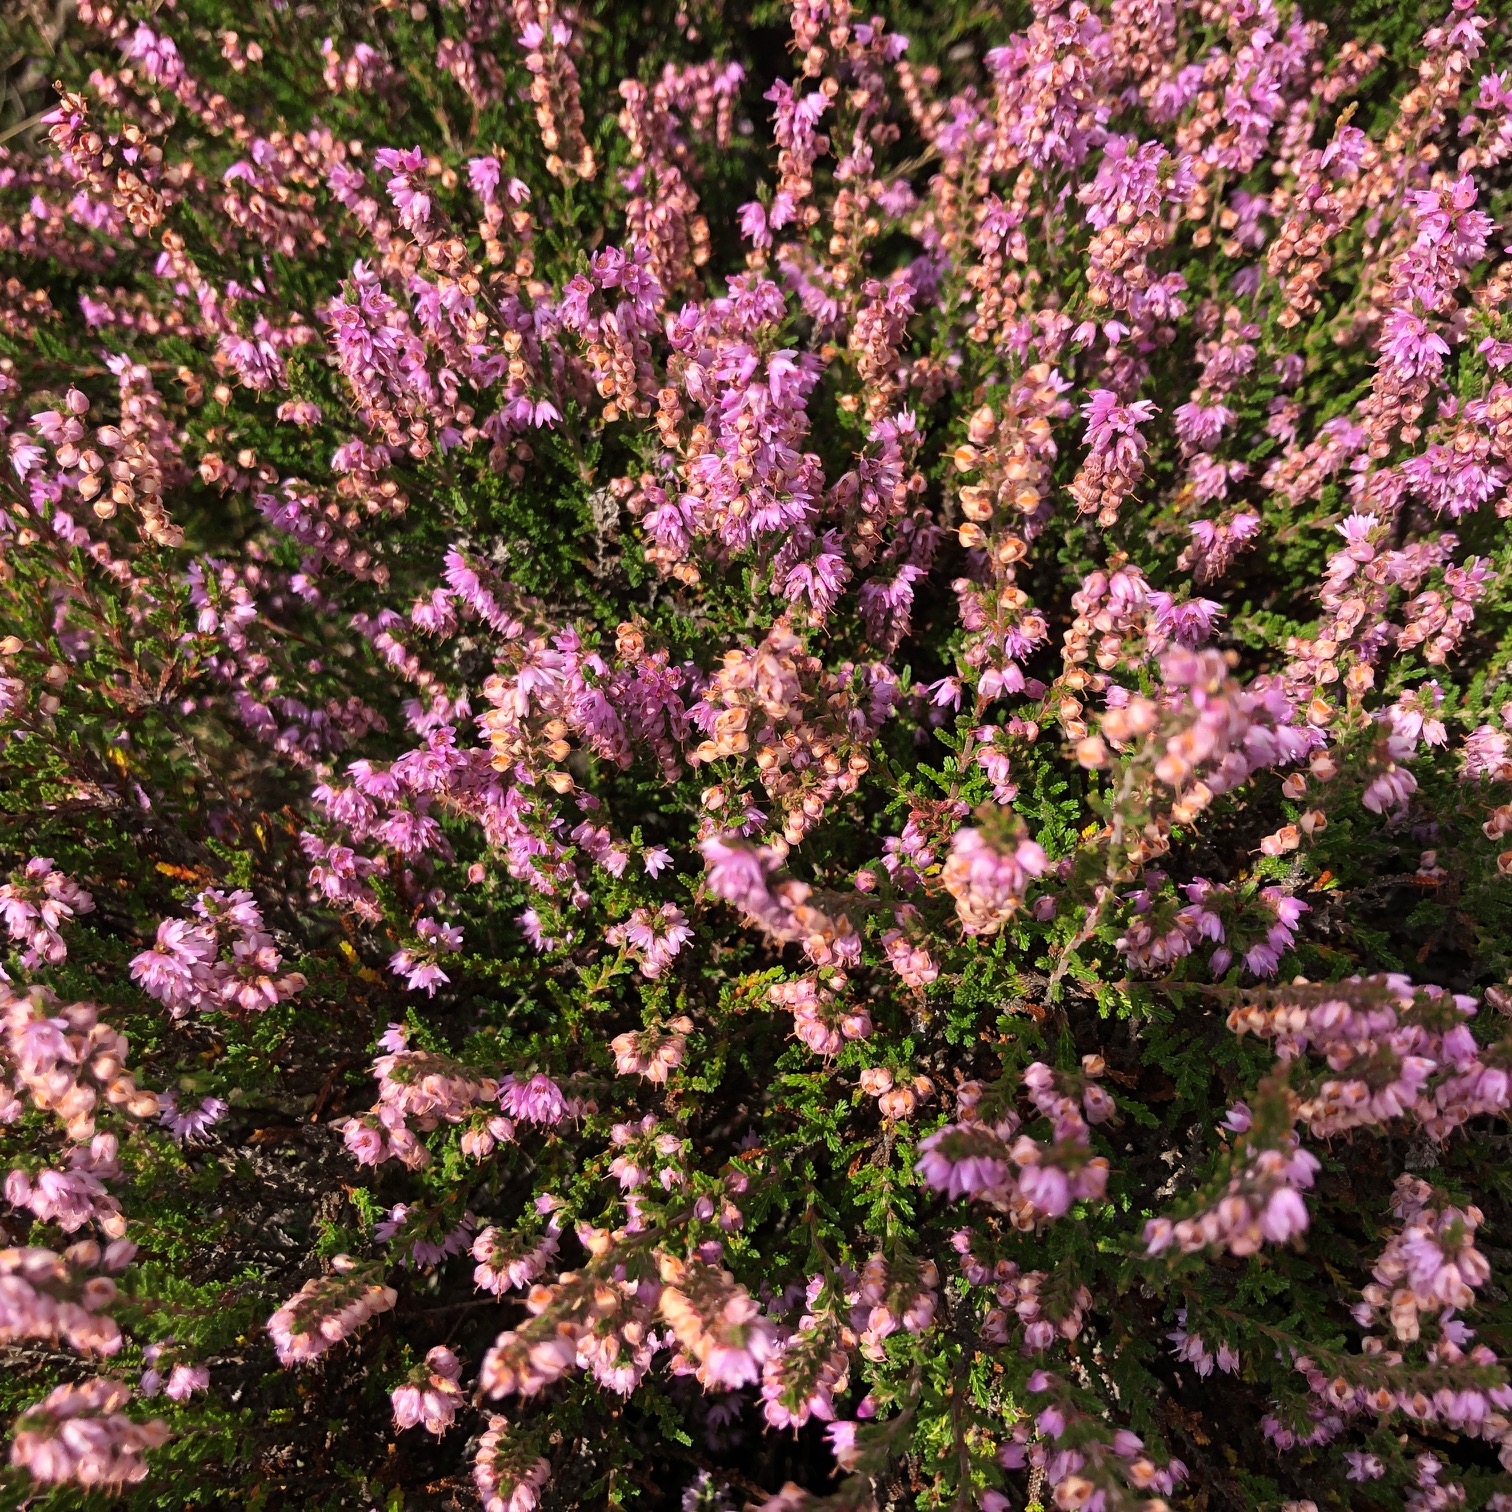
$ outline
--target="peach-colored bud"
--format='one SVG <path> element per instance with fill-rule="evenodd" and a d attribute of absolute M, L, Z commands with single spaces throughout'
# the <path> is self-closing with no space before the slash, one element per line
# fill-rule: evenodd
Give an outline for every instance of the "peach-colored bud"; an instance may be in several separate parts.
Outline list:
<path fill-rule="evenodd" d="M 1261 840 L 1261 850 L 1266 856 L 1276 857 L 1296 849 L 1300 842 L 1300 834 L 1296 825 L 1288 825 Z"/>
<path fill-rule="evenodd" d="M 1102 768 L 1108 764 L 1108 748 L 1103 739 L 1096 735 L 1089 735 L 1076 745 L 1076 758 L 1082 767 L 1089 770 Z"/>
<path fill-rule="evenodd" d="M 962 510 L 969 521 L 984 522 L 990 519 L 992 514 L 992 497 L 990 491 L 979 485 L 970 485 L 960 491 Z"/>

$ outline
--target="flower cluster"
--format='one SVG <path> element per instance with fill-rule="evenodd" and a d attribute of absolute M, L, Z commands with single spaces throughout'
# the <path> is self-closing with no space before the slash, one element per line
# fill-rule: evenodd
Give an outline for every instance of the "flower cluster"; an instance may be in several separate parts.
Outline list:
<path fill-rule="evenodd" d="M 457 1381 L 462 1367 L 456 1356 L 447 1348 L 439 1346 L 429 1351 L 423 1364 L 415 1369 L 406 1383 L 394 1389 L 391 1395 L 395 1424 L 400 1430 L 422 1424 L 427 1432 L 440 1436 L 451 1426 L 461 1394 Z"/>
<path fill-rule="evenodd" d="M 0 909 L 11 941 L 24 947 L 22 962 L 24 966 L 56 965 L 66 958 L 67 948 L 60 927 L 78 915 L 93 912 L 94 898 L 54 866 L 50 857 L 33 857 L 19 877 L 0 887 Z"/>
<path fill-rule="evenodd" d="M 357 1331 L 372 1318 L 394 1307 L 398 1292 L 378 1280 L 370 1268 L 364 1268 L 346 1256 L 336 1256 L 329 1276 L 312 1279 L 270 1317 L 267 1327 L 280 1363 L 292 1365 L 316 1359 Z"/>
<path fill-rule="evenodd" d="M 144 1451 L 162 1446 L 170 1435 L 163 1421 L 136 1422 L 120 1410 L 131 1398 L 131 1390 L 120 1382 L 98 1377 L 76 1386 L 67 1384 L 56 1389 L 21 1416 L 11 1445 L 10 1462 L 40 1483 L 75 1482 L 84 1488 L 118 1488 L 144 1479 L 149 1471 Z"/>
<path fill-rule="evenodd" d="M 176 1017 L 219 1007 L 259 1013 L 300 992 L 306 984 L 303 974 L 282 971 L 283 957 L 264 925 L 263 916 L 251 893 L 243 889 L 228 894 L 212 889 L 201 893 L 193 906 L 197 922 L 186 919 L 165 919 L 158 927 L 154 947 L 138 954 L 131 962 L 131 977 Z"/>
<path fill-rule="evenodd" d="M 1157 1512 L 1168 1504 L 1512 1506 L 1512 1390 L 1497 1311 L 1511 1205 L 1497 1166 L 1512 1110 L 1512 678 L 1506 653 L 1512 508 L 1512 30 L 1485 0 L 1432 0 L 1423 16 L 1277 0 L 1036 0 L 1020 14 L 965 3 L 609 6 L 605 0 L 271 6 L 228 21 L 214 1 L 81 0 L 0 19 L 0 845 L 0 1398 L 18 1497 L 116 1492 L 147 1507 L 157 1449 L 189 1499 L 429 1502 L 470 1480 L 487 1512 L 649 1505 L 1055 1507 Z M 109 1358 L 164 1419 L 139 1421 Z"/>

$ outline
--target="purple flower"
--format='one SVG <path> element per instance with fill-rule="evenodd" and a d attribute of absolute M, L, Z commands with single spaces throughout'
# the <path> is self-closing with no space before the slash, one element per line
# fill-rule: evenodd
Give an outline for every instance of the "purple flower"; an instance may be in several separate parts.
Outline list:
<path fill-rule="evenodd" d="M 985 1130 L 970 1126 L 951 1125 L 937 1131 L 922 1141 L 916 1169 L 928 1185 L 942 1191 L 951 1199 L 976 1196 L 989 1190 L 1006 1186 L 1009 1179 L 1008 1151 L 1002 1142 Z"/>
<path fill-rule="evenodd" d="M 1384 320 L 1379 350 L 1383 360 L 1391 364 L 1402 381 L 1409 382 L 1420 377 L 1436 378 L 1442 370 L 1443 360 L 1450 352 L 1449 344 L 1428 326 L 1421 316 L 1408 309 L 1398 308 L 1390 311 Z"/>
<path fill-rule="evenodd" d="M 498 159 L 492 156 L 469 159 L 467 166 L 469 185 L 485 204 L 492 204 L 496 196 L 501 176 L 501 167 Z"/>
<path fill-rule="evenodd" d="M 1206 451 L 1216 445 L 1223 432 L 1236 418 L 1234 412 L 1223 404 L 1201 405 L 1193 401 L 1178 407 L 1173 416 L 1177 435 L 1183 446 L 1189 450 Z"/>
<path fill-rule="evenodd" d="M 1260 1220 L 1261 1231 L 1268 1240 L 1275 1243 L 1282 1243 L 1307 1229 L 1309 1220 L 1306 1205 L 1300 1193 L 1290 1187 L 1284 1186 L 1277 1189 L 1268 1200 Z"/>
<path fill-rule="evenodd" d="M 188 1113 L 180 1113 L 174 1093 L 159 1093 L 160 1121 L 180 1144 L 202 1138 L 208 1129 L 220 1121 L 229 1108 L 223 1100 L 213 1097 L 204 1097 L 196 1109 Z"/>
<path fill-rule="evenodd" d="M 557 1085 L 543 1073 L 537 1073 L 522 1084 L 512 1076 L 506 1076 L 500 1084 L 499 1101 L 510 1116 L 521 1121 L 550 1125 L 559 1123 L 569 1113 L 569 1105 Z"/>
<path fill-rule="evenodd" d="M 1147 598 L 1154 615 L 1155 627 L 1160 635 L 1181 645 L 1195 648 L 1211 640 L 1215 622 L 1227 614 L 1218 603 L 1205 599 L 1188 599 L 1178 603 L 1170 593 L 1152 590 Z"/>

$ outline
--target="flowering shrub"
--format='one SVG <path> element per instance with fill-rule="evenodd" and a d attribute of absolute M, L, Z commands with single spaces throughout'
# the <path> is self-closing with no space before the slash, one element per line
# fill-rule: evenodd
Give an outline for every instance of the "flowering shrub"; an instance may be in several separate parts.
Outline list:
<path fill-rule="evenodd" d="M 1030 9 L 813 0 L 645 7 L 511 0 L 252 7 L 87 0 L 0 18 L 10 74 L 0 146 L 0 926 L 0 1386 L 7 1504 L 278 1507 L 1089 1508 L 1512 1508 L 1507 1119 L 1512 1103 L 1512 242 L 1512 40 L 1496 6 L 1315 7 L 1284 0 L 1035 0 Z"/>

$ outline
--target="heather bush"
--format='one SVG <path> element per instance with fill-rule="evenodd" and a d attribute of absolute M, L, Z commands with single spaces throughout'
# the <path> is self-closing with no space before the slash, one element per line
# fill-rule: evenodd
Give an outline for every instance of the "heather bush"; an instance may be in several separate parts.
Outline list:
<path fill-rule="evenodd" d="M 227 7 L 210 0 L 27 2 L 0 15 L 0 555 L 0 1504 L 17 1507 L 812 1509 L 1512 1509 L 1512 1178 L 1512 380 L 1512 45 L 1496 5 L 1187 0 L 900 4 L 430 0 Z"/>

